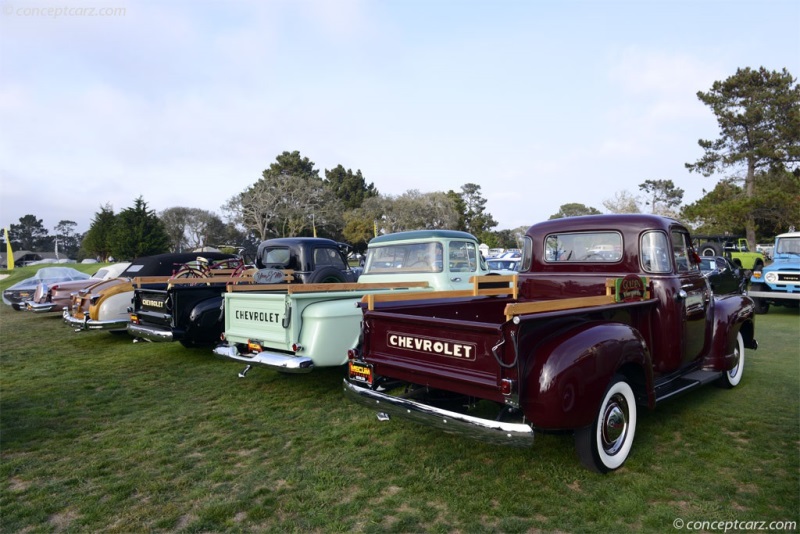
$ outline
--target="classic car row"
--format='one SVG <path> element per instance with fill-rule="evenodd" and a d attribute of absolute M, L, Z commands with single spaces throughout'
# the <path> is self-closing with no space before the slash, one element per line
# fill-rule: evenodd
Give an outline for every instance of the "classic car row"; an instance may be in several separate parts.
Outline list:
<path fill-rule="evenodd" d="M 519 265 L 512 270 L 491 270 L 472 234 L 446 230 L 399 232 L 371 240 L 362 269 L 348 266 L 346 246 L 327 239 L 288 238 L 263 241 L 252 266 L 236 255 L 216 253 L 169 254 L 136 259 L 114 278 L 76 281 L 68 304 L 61 311 L 64 322 L 77 332 L 100 331 L 130 334 L 135 341 L 179 342 L 186 346 L 212 346 L 211 355 L 245 364 L 241 378 L 254 366 L 290 373 L 306 373 L 318 367 L 347 365 L 343 387 L 349 400 L 376 408 L 384 420 L 391 413 L 494 442 L 529 444 L 535 432 L 574 431 L 580 459 L 589 468 L 603 473 L 619 468 L 627 459 L 635 432 L 637 405 L 653 408 L 661 401 L 712 381 L 731 388 L 741 381 L 746 348 L 755 349 L 753 301 L 743 293 L 742 272 L 723 257 L 701 258 L 694 250 L 688 231 L 675 220 L 643 215 L 568 218 L 534 225 L 527 231 Z M 18 299 L 17 307 L 40 313 L 55 311 L 63 282 L 50 281 Z M 499 411 L 495 420 L 475 417 L 470 406 L 496 404 Z"/>

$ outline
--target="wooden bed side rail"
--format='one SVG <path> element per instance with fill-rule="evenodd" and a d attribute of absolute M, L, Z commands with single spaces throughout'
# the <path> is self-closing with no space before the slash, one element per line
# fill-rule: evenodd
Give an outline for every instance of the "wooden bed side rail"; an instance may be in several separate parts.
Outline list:
<path fill-rule="evenodd" d="M 428 282 L 422 281 L 418 282 L 394 282 L 372 283 L 336 283 L 314 284 L 248 284 L 239 286 L 229 283 L 227 290 L 228 292 L 261 291 L 272 291 L 285 290 L 289 294 L 312 292 L 350 291 L 371 290 L 398 290 L 416 288 L 426 288 L 430 287 Z"/>
<path fill-rule="evenodd" d="M 616 281 L 619 279 L 611 278 L 607 278 L 605 285 L 606 295 L 557 299 L 537 301 L 511 303 L 507 304 L 504 312 L 507 321 L 511 320 L 514 316 L 541 312 L 554 311 L 609 305 L 618 302 L 616 295 Z M 645 291 L 644 299 L 649 299 L 649 291 Z M 648 284 L 647 279 L 644 279 L 644 285 L 646 289 Z"/>
<path fill-rule="evenodd" d="M 430 288 L 429 282 L 423 281 L 417 282 L 384 282 L 362 283 L 336 283 L 314 284 L 296 284 L 289 287 L 289 294 L 305 292 L 320 292 L 343 291 L 376 290 L 386 289 L 387 290 L 398 290 L 414 288 Z"/>
<path fill-rule="evenodd" d="M 141 285 L 146 284 L 166 283 L 170 281 L 171 276 L 145 276 L 143 277 L 134 277 L 131 282 L 133 286 L 137 287 L 141 287 Z"/>
<path fill-rule="evenodd" d="M 487 275 L 471 277 L 470 281 L 473 285 L 472 289 L 463 290 L 435 291 L 420 293 L 416 292 L 402 293 L 390 293 L 370 294 L 362 297 L 362 302 L 367 303 L 368 309 L 373 311 L 376 302 L 404 301 L 414 300 L 473 297 L 478 296 L 512 295 L 515 300 L 518 295 L 517 275 Z"/>

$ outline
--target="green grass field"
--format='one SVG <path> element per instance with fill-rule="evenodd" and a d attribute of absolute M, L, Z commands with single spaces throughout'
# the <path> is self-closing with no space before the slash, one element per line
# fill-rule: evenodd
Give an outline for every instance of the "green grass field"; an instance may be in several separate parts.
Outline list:
<path fill-rule="evenodd" d="M 699 521 L 790 521 L 800 522 L 800 314 L 776 307 L 757 319 L 758 351 L 747 351 L 743 382 L 734 390 L 705 387 L 641 415 L 633 451 L 624 468 L 602 477 L 580 467 L 570 435 L 540 435 L 532 449 L 503 448 L 462 439 L 405 421 L 379 422 L 372 412 L 344 401 L 341 390 L 344 369 L 322 369 L 308 375 L 283 375 L 258 368 L 239 380 L 240 364 L 214 359 L 209 349 L 187 349 L 178 344 L 133 344 L 130 337 L 98 332 L 74 334 L 57 315 L 39 316 L 1 306 L 0 313 L 0 531 L 4 532 L 535 532 L 669 532 Z M 3 289 L 24 273 L 0 282 Z"/>

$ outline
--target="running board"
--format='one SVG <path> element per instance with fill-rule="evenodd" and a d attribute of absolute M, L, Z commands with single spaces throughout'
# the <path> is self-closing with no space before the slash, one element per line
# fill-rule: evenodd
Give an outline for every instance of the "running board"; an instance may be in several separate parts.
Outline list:
<path fill-rule="evenodd" d="M 687 392 L 720 378 L 724 373 L 717 371 L 698 370 L 682 376 L 655 388 L 656 402 L 659 403 L 683 393 Z"/>

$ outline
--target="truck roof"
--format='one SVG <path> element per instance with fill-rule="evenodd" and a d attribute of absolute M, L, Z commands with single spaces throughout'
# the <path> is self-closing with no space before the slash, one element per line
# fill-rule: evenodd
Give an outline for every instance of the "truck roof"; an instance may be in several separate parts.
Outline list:
<path fill-rule="evenodd" d="M 414 240 L 422 240 L 435 238 L 446 239 L 464 239 L 477 242 L 477 239 L 471 234 L 467 232 L 451 230 L 415 230 L 411 231 L 398 232 L 384 235 L 373 238 L 369 243 L 370 246 L 374 244 L 380 244 L 397 241 Z"/>
<path fill-rule="evenodd" d="M 630 232 L 639 233 L 644 230 L 661 229 L 668 231 L 673 225 L 684 226 L 678 221 L 671 218 L 649 214 L 603 214 L 599 215 L 589 215 L 547 220 L 531 226 L 526 233 L 532 236 L 536 234 L 544 234 L 554 231 L 562 231 L 566 229 L 570 231 L 613 230 L 625 233 Z"/>

